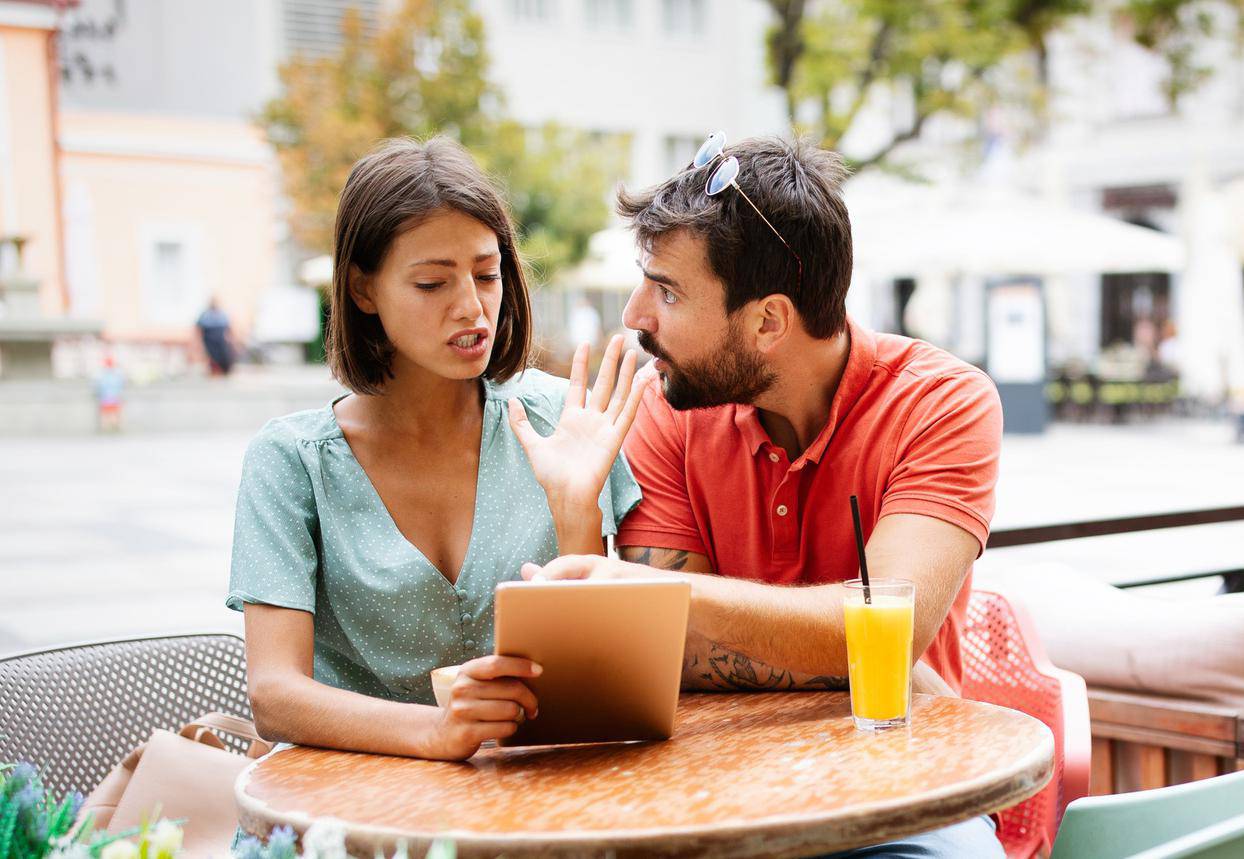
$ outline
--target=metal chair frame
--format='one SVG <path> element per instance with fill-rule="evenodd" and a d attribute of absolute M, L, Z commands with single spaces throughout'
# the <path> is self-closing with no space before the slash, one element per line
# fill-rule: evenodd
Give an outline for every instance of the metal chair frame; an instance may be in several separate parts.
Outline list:
<path fill-rule="evenodd" d="M 251 719 L 246 683 L 244 640 L 232 631 L 209 631 L 109 639 L 36 649 L 0 657 L 0 762 L 28 761 L 40 769 L 44 783 L 54 796 L 71 791 L 89 793 L 118 762 L 159 728 L 175 730 L 206 712 L 217 711 Z M 243 740 L 221 735 L 228 746 L 245 753 Z"/>

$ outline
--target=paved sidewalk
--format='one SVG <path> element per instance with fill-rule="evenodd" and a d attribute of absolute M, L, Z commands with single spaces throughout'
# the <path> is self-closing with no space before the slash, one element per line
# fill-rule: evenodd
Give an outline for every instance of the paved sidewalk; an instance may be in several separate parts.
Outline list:
<path fill-rule="evenodd" d="M 243 452 L 252 430 L 106 437 L 25 437 L 0 439 L 0 651 L 135 633 L 210 628 L 240 629 L 240 617 L 224 608 L 234 500 Z M 1043 437 L 1006 437 L 995 527 L 1003 527 L 1244 503 L 1244 445 L 1234 445 L 1229 426 L 1205 423 L 1170 423 L 1138 427 L 1058 426 Z M 978 571 L 1053 558 L 1112 581 L 1184 569 L 1244 567 L 1244 525 L 1239 523 L 989 552 L 978 564 Z"/>

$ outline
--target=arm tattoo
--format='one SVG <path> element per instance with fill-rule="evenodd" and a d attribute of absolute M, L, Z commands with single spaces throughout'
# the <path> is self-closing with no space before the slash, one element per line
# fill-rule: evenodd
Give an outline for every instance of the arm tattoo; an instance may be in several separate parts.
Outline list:
<path fill-rule="evenodd" d="M 714 642 L 707 642 L 707 655 L 690 649 L 684 660 L 683 679 L 684 687 L 710 691 L 766 691 L 819 690 L 842 691 L 848 688 L 847 678 L 838 676 L 810 675 L 771 666 Z"/>
<path fill-rule="evenodd" d="M 709 642 L 696 634 L 688 638 L 683 670 L 683 688 L 707 691 L 847 690 L 847 677 L 803 674 L 769 665 L 715 642 Z M 621 559 L 659 569 L 678 571 L 686 568 L 690 553 L 682 550 L 629 546 L 619 549 Z"/>
<path fill-rule="evenodd" d="M 625 547 L 620 550 L 620 555 L 623 560 L 665 570 L 682 570 L 687 564 L 689 552 L 681 550 L 676 550 L 647 547 Z"/>

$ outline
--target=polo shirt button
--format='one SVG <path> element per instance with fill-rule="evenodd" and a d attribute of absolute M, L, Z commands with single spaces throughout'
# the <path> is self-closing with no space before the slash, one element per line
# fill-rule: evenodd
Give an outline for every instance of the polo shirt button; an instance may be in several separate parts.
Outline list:
<path fill-rule="evenodd" d="M 776 512 L 778 516 L 784 516 L 788 513 L 788 509 L 786 505 L 780 505 L 776 508 Z"/>
<path fill-rule="evenodd" d="M 470 639 L 464 640 L 464 646 L 469 649 L 475 647 L 475 641 Z"/>
<path fill-rule="evenodd" d="M 768 455 L 770 460 L 775 463 L 779 462 L 780 458 L 776 452 L 770 452 Z"/>

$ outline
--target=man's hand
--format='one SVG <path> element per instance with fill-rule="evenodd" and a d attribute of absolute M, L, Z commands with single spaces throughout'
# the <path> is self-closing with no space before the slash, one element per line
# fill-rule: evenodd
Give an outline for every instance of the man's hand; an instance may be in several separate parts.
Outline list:
<path fill-rule="evenodd" d="M 533 563 L 524 563 L 521 569 L 523 579 L 529 581 L 579 579 L 606 579 L 651 578 L 665 574 L 651 567 L 617 560 L 597 555 L 566 555 L 557 558 L 542 567 Z"/>

